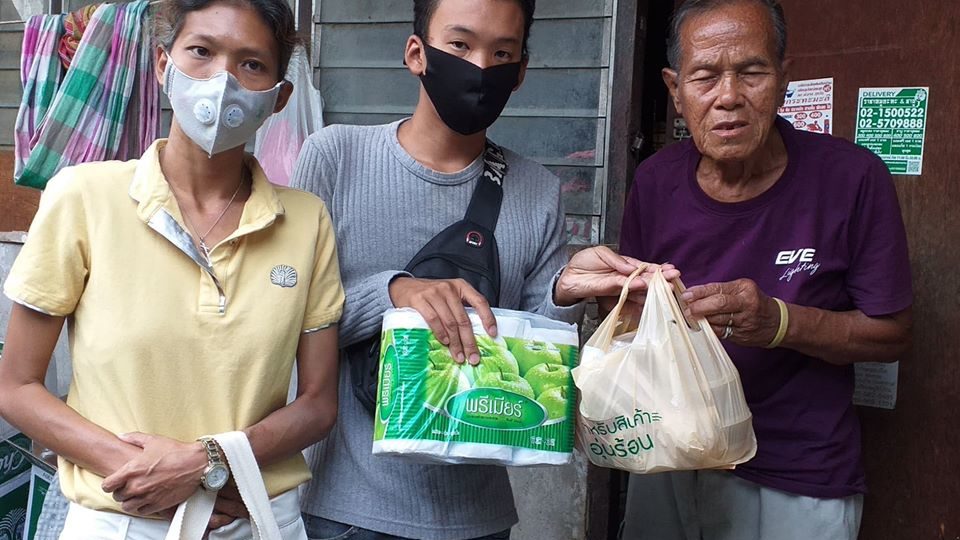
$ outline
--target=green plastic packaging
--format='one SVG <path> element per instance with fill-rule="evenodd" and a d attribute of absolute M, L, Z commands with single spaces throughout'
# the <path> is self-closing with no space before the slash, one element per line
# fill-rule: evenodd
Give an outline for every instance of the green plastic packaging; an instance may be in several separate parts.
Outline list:
<path fill-rule="evenodd" d="M 571 372 L 579 358 L 577 326 L 528 313 L 495 309 L 499 334 L 496 339 L 487 335 L 474 311 L 468 310 L 481 354 L 480 365 L 457 364 L 446 347 L 437 340 L 418 313 L 409 309 L 386 311 L 382 330 L 379 395 L 375 417 L 373 453 L 404 456 L 417 461 L 452 463 L 490 463 L 512 466 L 555 465 L 568 463 L 572 458 L 576 396 Z"/>

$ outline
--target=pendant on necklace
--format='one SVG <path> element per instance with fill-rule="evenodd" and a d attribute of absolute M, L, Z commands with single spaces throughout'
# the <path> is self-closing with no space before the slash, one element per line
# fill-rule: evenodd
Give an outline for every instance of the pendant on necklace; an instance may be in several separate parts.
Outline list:
<path fill-rule="evenodd" d="M 210 259 L 210 250 L 203 240 L 201 239 L 200 238 L 199 245 L 199 246 L 204 254 L 207 261 L 211 260 Z"/>

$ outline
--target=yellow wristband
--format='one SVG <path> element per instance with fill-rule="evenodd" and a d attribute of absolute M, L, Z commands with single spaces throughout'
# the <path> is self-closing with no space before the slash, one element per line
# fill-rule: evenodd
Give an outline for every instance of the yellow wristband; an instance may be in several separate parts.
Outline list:
<path fill-rule="evenodd" d="M 772 349 L 778 347 L 785 337 L 788 326 L 789 316 L 786 303 L 779 299 L 773 296 L 773 300 L 778 304 L 780 315 L 780 320 L 778 330 L 774 338 L 766 347 L 768 349 Z"/>

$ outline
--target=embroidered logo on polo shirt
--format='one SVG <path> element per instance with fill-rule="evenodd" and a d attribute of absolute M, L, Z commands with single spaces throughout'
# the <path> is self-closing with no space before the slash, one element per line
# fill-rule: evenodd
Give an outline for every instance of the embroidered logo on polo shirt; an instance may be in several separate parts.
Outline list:
<path fill-rule="evenodd" d="M 780 266 L 789 266 L 780 277 L 778 281 L 783 281 L 790 282 L 796 274 L 807 273 L 812 276 L 820 269 L 820 263 L 815 262 L 816 249 L 812 248 L 801 248 L 799 249 L 780 251 L 775 260 L 775 265 Z"/>
<path fill-rule="evenodd" d="M 298 279 L 297 271 L 292 267 L 285 265 L 277 265 L 270 271 L 270 279 L 272 284 L 285 288 L 290 288 L 296 286 Z"/>

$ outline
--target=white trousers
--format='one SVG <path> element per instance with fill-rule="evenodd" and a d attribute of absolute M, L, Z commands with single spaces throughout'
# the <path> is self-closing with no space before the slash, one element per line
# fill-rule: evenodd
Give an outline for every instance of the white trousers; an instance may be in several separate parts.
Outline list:
<path fill-rule="evenodd" d="M 822 499 L 791 494 L 758 485 L 723 471 L 685 471 L 646 475 L 630 475 L 625 517 L 621 540 L 856 540 L 862 515 L 863 495 L 834 499 Z"/>
<path fill-rule="evenodd" d="M 91 510 L 71 502 L 60 540 L 163 540 L 170 525 L 169 521 L 136 517 L 112 512 Z M 308 540 L 301 517 L 298 492 L 295 488 L 271 500 L 271 508 L 275 516 L 284 540 Z M 238 519 L 232 523 L 211 532 L 208 538 L 212 540 L 253 540 L 253 534 L 249 520 Z"/>

